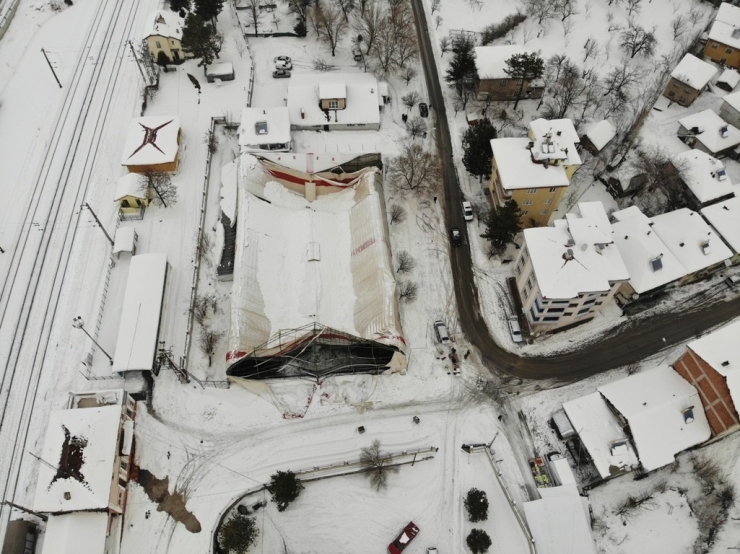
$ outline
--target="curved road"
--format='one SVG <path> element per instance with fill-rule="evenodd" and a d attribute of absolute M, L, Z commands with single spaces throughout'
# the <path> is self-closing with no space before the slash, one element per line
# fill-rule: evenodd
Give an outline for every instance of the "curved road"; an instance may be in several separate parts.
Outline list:
<path fill-rule="evenodd" d="M 597 342 L 575 351 L 543 357 L 521 357 L 500 347 L 491 336 L 481 312 L 477 288 L 472 270 L 473 264 L 469 247 L 451 248 L 451 263 L 461 328 L 472 345 L 478 348 L 488 369 L 495 373 L 530 379 L 557 379 L 563 381 L 577 380 L 609 369 L 636 362 L 656 353 L 668 346 L 683 342 L 712 327 L 740 315 L 740 296 L 728 301 L 716 302 L 680 312 L 657 315 L 637 324 L 627 324 L 613 331 Z M 431 103 L 437 111 L 436 141 L 440 158 L 442 162 L 446 226 L 460 228 L 467 245 L 467 227 L 458 208 L 464 198 L 456 177 L 451 139 L 441 86 L 421 0 L 412 0 L 423 67 Z"/>

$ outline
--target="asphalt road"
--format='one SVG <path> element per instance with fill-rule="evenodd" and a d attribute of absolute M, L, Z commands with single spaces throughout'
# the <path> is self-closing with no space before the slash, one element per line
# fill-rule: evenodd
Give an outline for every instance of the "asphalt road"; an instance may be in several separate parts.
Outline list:
<path fill-rule="evenodd" d="M 597 342 L 571 352 L 543 357 L 521 357 L 502 348 L 493 339 L 481 314 L 478 290 L 474 278 L 466 224 L 463 220 L 460 205 L 464 198 L 456 177 L 451 139 L 440 81 L 436 66 L 421 0 L 412 0 L 424 72 L 431 105 L 436 109 L 436 141 L 443 171 L 445 221 L 448 228 L 459 227 L 463 235 L 463 247 L 451 248 L 451 262 L 460 326 L 469 342 L 480 351 L 483 362 L 494 374 L 505 377 L 506 375 L 528 379 L 556 379 L 562 381 L 574 381 L 613 368 L 633 363 L 652 355 L 669 346 L 686 341 L 710 328 L 740 315 L 740 296 L 728 301 L 714 301 L 692 311 L 684 310 L 654 316 L 637 324 L 627 324 L 615 330 Z"/>

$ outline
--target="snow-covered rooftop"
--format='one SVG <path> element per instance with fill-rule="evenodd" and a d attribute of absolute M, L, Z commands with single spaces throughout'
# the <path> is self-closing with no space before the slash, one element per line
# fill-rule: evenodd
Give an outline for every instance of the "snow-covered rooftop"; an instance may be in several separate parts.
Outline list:
<path fill-rule="evenodd" d="M 722 2 L 715 17 L 715 21 L 721 21 L 740 28 L 740 8 L 730 3 Z"/>
<path fill-rule="evenodd" d="M 580 139 L 571 119 L 561 119 L 547 120 L 539 117 L 529 123 L 531 135 L 536 143 L 532 151 L 534 155 L 539 155 L 543 158 L 556 159 L 562 159 L 566 165 L 581 165 L 582 161 L 575 145 L 580 143 Z M 543 144 L 552 146 L 543 149 Z"/>
<path fill-rule="evenodd" d="M 629 275 L 619 252 L 613 244 L 613 238 L 610 225 L 600 202 L 578 203 L 581 215 L 570 213 L 566 219 L 556 220 L 551 227 L 532 228 L 524 230 L 524 241 L 529 252 L 533 267 L 542 296 L 549 299 L 565 299 L 577 297 L 580 293 L 605 292 L 609 290 L 613 282 L 627 280 Z"/>
<path fill-rule="evenodd" d="M 740 82 L 740 73 L 735 70 L 730 68 L 726 68 L 717 80 L 717 83 L 724 83 L 728 85 L 730 89 L 734 89 Z"/>
<path fill-rule="evenodd" d="M 631 470 L 639 464 L 638 458 L 626 434 L 622 429 L 614 414 L 610 411 L 600 392 L 594 392 L 590 394 L 562 404 L 568 417 L 579 436 L 582 443 L 589 453 L 597 470 L 602 478 L 607 478 L 625 469 Z"/>
<path fill-rule="evenodd" d="M 510 77 L 503 71 L 507 68 L 506 61 L 516 54 L 532 53 L 531 49 L 522 46 L 514 45 L 498 45 L 494 46 L 487 46 L 475 47 L 475 61 L 478 72 L 479 79 L 507 79 Z"/>
<path fill-rule="evenodd" d="M 672 72 L 671 77 L 683 83 L 696 90 L 702 90 L 717 72 L 717 68 L 709 63 L 701 60 L 691 54 L 686 54 Z"/>
<path fill-rule="evenodd" d="M 734 92 L 723 97 L 723 101 L 736 110 L 740 111 L 740 91 L 738 92 Z"/>
<path fill-rule="evenodd" d="M 289 111 L 288 107 L 260 108 L 248 108 L 242 110 L 241 123 L 238 131 L 240 147 L 244 150 L 259 149 L 259 145 L 280 144 L 286 144 L 291 142 Z"/>
<path fill-rule="evenodd" d="M 184 21 L 177 13 L 170 10 L 160 10 L 150 14 L 147 18 L 144 33 L 144 38 L 151 36 L 158 36 L 180 40 L 182 39 L 182 33 L 184 25 Z"/>
<path fill-rule="evenodd" d="M 118 201 L 125 197 L 129 196 L 142 199 L 146 198 L 146 192 L 141 191 L 141 175 L 136 173 L 127 173 L 120 178 L 117 182 L 114 200 Z"/>
<path fill-rule="evenodd" d="M 606 120 L 601 120 L 601 121 L 585 124 L 584 129 L 585 129 L 584 136 L 588 138 L 597 150 L 601 150 L 613 139 L 616 134 L 616 129 L 610 121 Z"/>
<path fill-rule="evenodd" d="M 176 116 L 148 116 L 136 118 L 130 123 L 121 162 L 125 166 L 148 165 L 153 165 L 169 163 L 176 159 L 179 147 L 180 118 Z"/>
<path fill-rule="evenodd" d="M 121 406 L 112 405 L 102 407 L 51 411 L 44 442 L 40 456 L 46 463 L 40 463 L 34 505 L 35 511 L 56 513 L 89 510 L 107 510 L 113 478 L 121 416 Z"/>
<path fill-rule="evenodd" d="M 502 187 L 506 190 L 553 187 L 567 187 L 569 183 L 566 173 L 562 166 L 554 165 L 545 166 L 544 163 L 534 163 L 532 153 L 528 147 L 531 141 L 527 138 L 499 138 L 491 140 L 493 154 L 501 181 Z"/>
<path fill-rule="evenodd" d="M 149 253 L 133 256 L 131 259 L 114 355 L 113 372 L 122 372 L 134 370 L 152 370 L 157 351 L 159 327 L 167 274 L 167 258 L 165 254 Z"/>
<path fill-rule="evenodd" d="M 262 345 L 277 332 L 300 328 L 308 324 L 319 324 L 359 337 L 394 345 L 405 351 L 397 305 L 395 275 L 390 259 L 379 172 L 373 168 L 365 172 L 357 184 L 339 192 L 323 195 L 311 202 L 273 181 L 267 182 L 262 193 L 268 203 L 249 192 L 245 183 L 240 182 L 238 197 L 237 254 L 235 262 L 228 357 L 232 362 Z"/>
<path fill-rule="evenodd" d="M 234 68 L 233 63 L 228 61 L 216 63 L 207 66 L 206 73 L 207 76 L 211 76 L 216 78 L 224 76 L 229 76 L 234 73 Z"/>
<path fill-rule="evenodd" d="M 736 409 L 740 409 L 740 347 L 738 341 L 740 337 L 740 318 L 698 339 L 688 343 L 688 347 L 720 374 L 724 376 L 731 396 Z"/>
<path fill-rule="evenodd" d="M 695 134 L 697 140 L 701 142 L 710 152 L 717 153 L 740 144 L 740 131 L 720 118 L 720 116 L 710 109 L 690 115 L 680 119 L 678 123 L 691 133 L 694 128 L 698 130 Z"/>
<path fill-rule="evenodd" d="M 338 81 L 334 82 L 322 81 L 319 85 L 319 99 L 340 99 L 347 98 L 347 89 L 345 81 Z"/>
<path fill-rule="evenodd" d="M 108 512 L 81 512 L 75 513 L 49 516 L 45 529 L 42 554 L 100 554 L 106 552 L 106 539 L 108 532 Z"/>
<path fill-rule="evenodd" d="M 591 527 L 588 515 L 588 499 L 580 497 L 575 485 L 571 485 L 554 487 L 546 490 L 546 494 L 540 499 L 523 503 L 523 507 L 527 523 L 535 541 L 537 554 L 593 554 L 597 552 L 591 532 Z"/>
<path fill-rule="evenodd" d="M 356 72 L 348 73 L 293 73 L 288 88 L 288 105 L 290 121 L 294 127 L 334 124 L 379 124 L 380 120 L 379 106 L 381 102 L 376 78 L 371 73 Z M 330 111 L 331 116 L 330 121 L 320 108 L 319 101 L 321 97 L 320 89 L 325 91 L 326 87 L 333 88 L 346 87 L 346 109 Z"/>
<path fill-rule="evenodd" d="M 652 228 L 658 235 L 670 252 L 674 255 L 689 274 L 696 272 L 732 257 L 732 253 L 702 217 L 701 215 L 686 208 L 658 215 L 651 218 Z"/>
<path fill-rule="evenodd" d="M 740 48 L 740 34 L 736 32 L 738 26 L 718 20 L 716 20 L 711 27 L 709 34 L 709 40 L 714 41 L 735 48 Z"/>
<path fill-rule="evenodd" d="M 122 252 L 133 252 L 136 242 L 136 233 L 134 227 L 120 227 L 116 230 L 113 251 L 114 254 Z"/>
<path fill-rule="evenodd" d="M 677 154 L 673 159 L 674 166 L 681 168 L 681 175 L 682 179 L 700 203 L 705 203 L 715 199 L 723 197 L 733 193 L 735 188 L 731 181 L 723 163 L 712 156 L 700 150 L 694 149 Z"/>
<path fill-rule="evenodd" d="M 678 374 L 669 365 L 663 365 L 599 387 L 598 390 L 628 421 L 639 459 L 645 470 L 650 471 L 674 462 L 675 455 L 710 438 L 711 432 L 698 391 Z"/>
<path fill-rule="evenodd" d="M 634 205 L 624 210 L 615 212 L 611 215 L 616 221 L 612 224 L 614 241 L 621 255 L 629 274 L 629 283 L 638 295 L 684 277 L 687 273 L 686 269 L 670 251 L 650 225 L 650 220 Z"/>
<path fill-rule="evenodd" d="M 731 247 L 736 253 L 740 253 L 740 197 L 736 196 L 729 199 L 710 206 L 706 207 L 701 210 L 701 214 L 708 220 L 711 225 Z"/>

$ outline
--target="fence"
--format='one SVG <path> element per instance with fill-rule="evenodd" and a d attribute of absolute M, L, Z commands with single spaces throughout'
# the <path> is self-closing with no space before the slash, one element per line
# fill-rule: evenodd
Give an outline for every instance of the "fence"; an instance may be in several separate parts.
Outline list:
<path fill-rule="evenodd" d="M 2 39 L 14 17 L 17 10 L 18 5 L 20 4 L 20 0 L 9 0 L 8 4 L 4 6 L 0 6 L 3 11 L 0 14 L 0 39 Z"/>

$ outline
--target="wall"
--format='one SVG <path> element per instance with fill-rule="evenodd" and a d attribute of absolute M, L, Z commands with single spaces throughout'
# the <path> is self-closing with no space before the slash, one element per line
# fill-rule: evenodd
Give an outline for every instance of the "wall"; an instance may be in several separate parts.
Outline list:
<path fill-rule="evenodd" d="M 709 39 L 704 50 L 704 55 L 708 58 L 718 63 L 722 63 L 733 68 L 740 68 L 740 50 L 739 50 Z"/>
<path fill-rule="evenodd" d="M 689 348 L 686 353 L 673 365 L 674 370 L 699 391 L 700 397 L 710 426 L 714 436 L 733 429 L 740 425 L 740 421 L 724 377 L 720 374 Z"/>
<path fill-rule="evenodd" d="M 719 114 L 722 119 L 726 122 L 732 125 L 737 128 L 740 128 L 740 112 L 725 102 L 723 102 L 720 108 Z"/>
<path fill-rule="evenodd" d="M 192 55 L 183 52 L 179 39 L 174 39 L 157 35 L 153 35 L 146 38 L 147 44 L 155 63 L 156 63 L 159 51 L 164 52 L 171 61 L 174 62 L 192 57 Z M 177 53 L 178 57 L 175 57 L 175 50 Z"/>
<path fill-rule="evenodd" d="M 698 97 L 701 91 L 690 87 L 675 78 L 671 78 L 664 91 L 663 96 L 680 105 L 686 107 L 692 104 L 694 100 Z"/>

